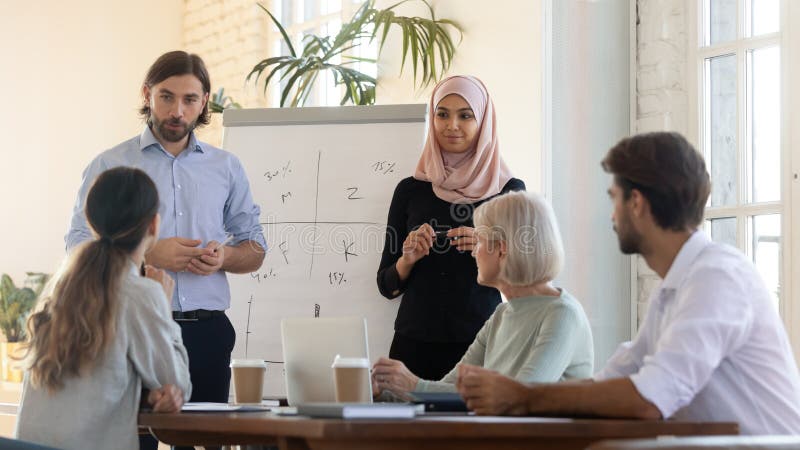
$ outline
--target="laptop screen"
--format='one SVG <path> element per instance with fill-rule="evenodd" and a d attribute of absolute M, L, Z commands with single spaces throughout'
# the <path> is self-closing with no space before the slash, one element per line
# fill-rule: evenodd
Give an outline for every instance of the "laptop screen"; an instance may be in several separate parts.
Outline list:
<path fill-rule="evenodd" d="M 364 358 L 369 359 L 368 348 L 366 319 L 358 317 L 348 318 L 286 318 L 281 321 L 281 328 L 288 404 L 294 406 L 302 403 L 317 402 L 335 402 L 335 391 L 332 364 L 337 354 L 343 357 Z M 371 382 L 364 389 L 369 389 L 371 398 Z"/>

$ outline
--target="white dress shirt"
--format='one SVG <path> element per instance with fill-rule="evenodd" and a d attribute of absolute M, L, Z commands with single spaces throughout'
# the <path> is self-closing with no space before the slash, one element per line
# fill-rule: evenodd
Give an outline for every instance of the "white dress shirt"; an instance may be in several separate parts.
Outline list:
<path fill-rule="evenodd" d="M 697 230 L 682 247 L 660 286 L 652 293 L 646 318 L 635 339 L 620 346 L 602 370 L 594 376 L 595 380 L 629 377 L 640 394 L 660 410 L 664 418 L 699 421 L 738 421 L 742 434 L 800 434 L 800 378 L 787 335 L 776 308 L 763 281 L 752 264 L 735 248 L 711 242 L 705 233 Z"/>

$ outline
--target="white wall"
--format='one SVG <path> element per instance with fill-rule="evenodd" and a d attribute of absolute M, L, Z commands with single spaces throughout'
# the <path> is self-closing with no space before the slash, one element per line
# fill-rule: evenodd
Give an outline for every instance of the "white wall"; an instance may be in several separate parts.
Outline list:
<path fill-rule="evenodd" d="M 143 0 L 132 2 L 96 0 L 4 2 L 0 16 L 0 85 L 2 89 L 2 105 L 0 109 L 0 129 L 3 170 L 0 179 L 0 192 L 3 210 L 0 233 L 3 250 L 0 254 L 0 272 L 10 274 L 18 282 L 22 281 L 25 271 L 53 271 L 63 256 L 64 236 L 84 168 L 96 154 L 140 132 L 142 126 L 136 111 L 140 104 L 139 90 L 147 67 L 163 52 L 181 47 L 183 0 Z"/>
<path fill-rule="evenodd" d="M 561 228 L 566 254 L 565 269 L 557 281 L 581 301 L 592 325 L 595 347 L 595 367 L 601 368 L 619 343 L 630 338 L 630 258 L 621 254 L 611 221 L 611 205 L 605 193 L 611 178 L 602 171 L 599 163 L 610 147 L 630 133 L 630 34 L 629 4 L 627 0 L 602 0 L 591 2 L 580 0 L 552 0 L 551 103 L 548 120 L 552 125 L 552 201 Z"/>
<path fill-rule="evenodd" d="M 502 154 L 516 176 L 524 180 L 531 191 L 541 191 L 541 122 L 542 94 L 541 90 L 542 4 L 541 0 L 505 0 L 501 2 L 488 2 L 484 0 L 433 0 L 433 4 L 437 17 L 455 20 L 463 26 L 465 33 L 448 74 L 467 74 L 479 77 L 487 86 L 496 107 Z M 398 32 L 390 36 L 380 67 L 377 101 L 382 104 L 399 103 L 424 103 L 428 101 L 432 87 L 420 91 L 414 87 L 410 64 L 405 69 L 402 77 L 397 76 L 400 72 L 400 58 L 386 58 L 390 55 L 400 55 L 401 45 Z M 427 16 L 426 11 L 417 5 L 416 9 L 409 7 L 398 8 L 398 14 Z M 386 7 L 396 2 L 392 0 L 378 0 L 378 7 Z"/>

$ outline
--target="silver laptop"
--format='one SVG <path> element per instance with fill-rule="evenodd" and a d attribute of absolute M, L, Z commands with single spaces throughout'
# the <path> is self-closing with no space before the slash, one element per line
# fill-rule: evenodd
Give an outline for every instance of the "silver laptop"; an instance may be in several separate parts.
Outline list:
<path fill-rule="evenodd" d="M 337 353 L 343 357 L 363 357 L 369 359 L 366 318 L 350 318 L 286 318 L 281 321 L 282 344 L 288 404 L 292 406 L 312 402 L 335 402 L 335 393 L 332 364 Z"/>

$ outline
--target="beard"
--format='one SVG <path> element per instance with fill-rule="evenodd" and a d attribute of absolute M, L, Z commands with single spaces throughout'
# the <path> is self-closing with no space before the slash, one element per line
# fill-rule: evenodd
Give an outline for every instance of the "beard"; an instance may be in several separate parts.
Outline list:
<path fill-rule="evenodd" d="M 152 128 L 158 136 L 169 142 L 179 142 L 183 139 L 196 128 L 197 120 L 187 123 L 178 119 L 169 119 L 162 121 L 152 115 L 151 117 Z M 168 128 L 167 125 L 178 126 L 181 128 L 175 129 Z"/>
<path fill-rule="evenodd" d="M 640 233 L 638 233 L 629 223 L 619 227 L 614 226 L 614 230 L 618 236 L 619 246 L 622 253 L 627 255 L 632 254 L 637 254 L 641 253 L 641 242 L 642 238 Z"/>

